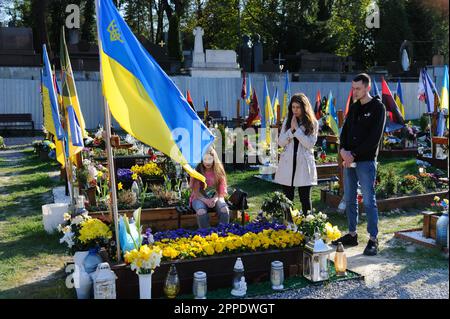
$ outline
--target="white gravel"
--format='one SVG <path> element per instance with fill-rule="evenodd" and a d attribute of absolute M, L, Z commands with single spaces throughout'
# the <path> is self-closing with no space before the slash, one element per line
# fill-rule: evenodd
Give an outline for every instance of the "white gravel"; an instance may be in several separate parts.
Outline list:
<path fill-rule="evenodd" d="M 404 271 L 391 278 L 379 282 L 379 285 L 367 285 L 364 280 L 352 280 L 340 282 L 335 282 L 324 285 L 310 286 L 307 287 L 269 295 L 259 296 L 255 299 L 265 298 L 276 299 L 449 299 L 449 277 L 448 269 L 432 269 L 424 271 Z"/>

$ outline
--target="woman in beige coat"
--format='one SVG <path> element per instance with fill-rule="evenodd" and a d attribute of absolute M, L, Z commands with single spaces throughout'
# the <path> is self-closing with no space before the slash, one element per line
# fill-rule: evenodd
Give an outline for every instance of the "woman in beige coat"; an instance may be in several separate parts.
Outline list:
<path fill-rule="evenodd" d="M 305 214 L 312 209 L 311 196 L 311 187 L 317 184 L 317 174 L 314 156 L 314 146 L 317 140 L 318 130 L 318 124 L 309 100 L 303 93 L 292 95 L 288 108 L 288 115 L 284 122 L 279 135 L 278 145 L 285 148 L 281 154 L 277 171 L 275 175 L 275 182 L 282 185 L 284 194 L 292 201 L 294 200 L 295 188 L 298 187 L 300 200 L 303 213 Z"/>

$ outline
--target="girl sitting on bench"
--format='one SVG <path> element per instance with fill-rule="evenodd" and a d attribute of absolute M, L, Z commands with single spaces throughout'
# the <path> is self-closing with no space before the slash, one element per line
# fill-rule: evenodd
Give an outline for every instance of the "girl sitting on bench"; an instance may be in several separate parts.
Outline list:
<path fill-rule="evenodd" d="M 208 210 L 214 208 L 219 217 L 219 223 L 229 223 L 229 210 L 224 198 L 227 194 L 227 182 L 225 170 L 216 152 L 212 147 L 205 154 L 201 163 L 197 166 L 196 170 L 206 178 L 207 188 L 203 190 L 203 186 L 201 182 L 193 178 L 190 179 L 190 186 L 192 190 L 190 201 L 191 206 L 195 211 L 197 216 L 197 220 L 199 228 L 210 228 Z"/>

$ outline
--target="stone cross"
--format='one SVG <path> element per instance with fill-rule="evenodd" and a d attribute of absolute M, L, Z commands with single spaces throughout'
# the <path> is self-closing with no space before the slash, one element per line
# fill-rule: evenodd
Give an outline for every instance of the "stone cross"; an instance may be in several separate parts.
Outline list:
<path fill-rule="evenodd" d="M 204 34 L 204 30 L 200 27 L 196 27 L 193 32 L 194 36 L 195 36 L 194 49 L 194 53 L 204 53 L 203 46 L 203 42 L 202 38 Z"/>
<path fill-rule="evenodd" d="M 193 62 L 192 66 L 195 67 L 205 67 L 205 54 L 203 50 L 203 42 L 202 37 L 204 34 L 204 30 L 200 27 L 196 27 L 193 32 L 193 33 L 195 37 L 194 47 L 193 58 Z"/>

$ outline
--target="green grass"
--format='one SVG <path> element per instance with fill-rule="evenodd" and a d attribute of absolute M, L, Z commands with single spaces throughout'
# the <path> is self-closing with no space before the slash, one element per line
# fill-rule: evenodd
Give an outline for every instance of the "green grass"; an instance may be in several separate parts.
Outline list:
<path fill-rule="evenodd" d="M 48 235 L 43 229 L 41 205 L 51 202 L 51 189 L 60 184 L 59 180 L 49 177 L 48 172 L 57 170 L 57 164 L 50 162 L 42 162 L 34 156 L 31 150 L 24 150 L 24 157 L 18 161 L 9 161 L 5 158 L 0 157 L 0 294 L 0 298 L 51 298 L 72 297 L 74 292 L 65 288 L 61 290 L 62 284 L 55 285 L 55 282 L 64 283 L 65 274 L 62 270 L 67 257 L 64 248 L 59 242 L 59 235 Z M 29 283 L 31 279 L 34 283 Z"/>

